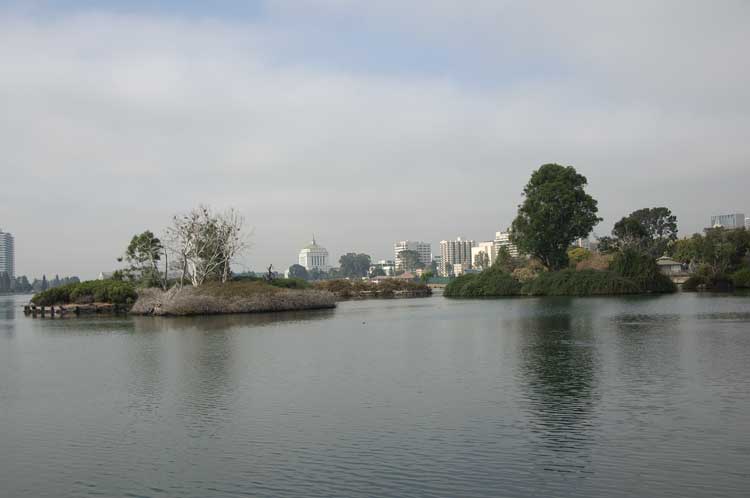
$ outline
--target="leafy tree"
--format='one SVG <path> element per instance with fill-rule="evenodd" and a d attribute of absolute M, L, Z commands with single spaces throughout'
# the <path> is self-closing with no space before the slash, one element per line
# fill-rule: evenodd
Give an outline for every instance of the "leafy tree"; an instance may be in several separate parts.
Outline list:
<path fill-rule="evenodd" d="M 602 220 L 597 215 L 597 201 L 585 192 L 584 188 L 587 184 L 586 178 L 578 173 L 571 165 L 566 167 L 556 164 L 545 164 L 533 173 L 530 180 L 524 189 L 524 201 L 519 207 L 518 214 L 512 225 L 510 238 L 520 251 L 538 258 L 549 270 L 557 270 L 568 266 L 567 248 L 577 239 L 588 236 L 595 224 Z"/>
<path fill-rule="evenodd" d="M 375 266 L 369 275 L 371 278 L 381 276 L 386 276 L 386 274 L 382 267 L 379 266 Z"/>
<path fill-rule="evenodd" d="M 139 234 L 133 236 L 125 252 L 124 258 L 130 265 L 125 272 L 134 280 L 138 280 L 144 285 L 149 287 L 154 286 L 160 286 L 166 289 L 167 272 L 166 267 L 163 276 L 158 268 L 163 255 L 166 258 L 164 247 L 160 239 L 154 236 L 151 231 L 147 230 Z"/>
<path fill-rule="evenodd" d="M 289 267 L 289 278 L 296 278 L 305 280 L 309 280 L 309 275 L 307 269 L 303 266 L 298 264 L 294 264 Z"/>
<path fill-rule="evenodd" d="M 414 271 L 418 269 L 424 268 L 424 264 L 419 260 L 419 252 L 412 250 L 403 250 L 398 253 L 396 262 L 398 266 L 402 269 L 406 271 Z"/>
<path fill-rule="evenodd" d="M 619 249 L 632 248 L 646 252 L 655 257 L 663 255 L 670 244 L 677 240 L 677 219 L 667 207 L 655 207 L 636 210 L 616 223 L 612 232 Z"/>
<path fill-rule="evenodd" d="M 309 279 L 314 281 L 326 279 L 328 276 L 328 274 L 318 268 L 313 268 L 308 272 L 309 276 Z"/>
<path fill-rule="evenodd" d="M 567 252 L 570 264 L 573 267 L 579 263 L 592 257 L 592 253 L 587 249 L 580 247 L 575 247 L 568 250 Z"/>
<path fill-rule="evenodd" d="M 479 251 L 475 259 L 475 262 L 479 269 L 484 270 L 490 267 L 490 260 L 488 254 L 484 251 Z"/>
<path fill-rule="evenodd" d="M 359 278 L 367 276 L 371 263 L 371 259 L 369 255 L 360 253 L 348 253 L 341 256 L 339 260 L 341 276 L 351 278 Z"/>

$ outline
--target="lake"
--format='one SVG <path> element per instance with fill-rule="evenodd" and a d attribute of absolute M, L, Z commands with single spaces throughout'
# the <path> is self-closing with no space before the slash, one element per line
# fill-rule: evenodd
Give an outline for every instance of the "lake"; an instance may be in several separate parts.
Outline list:
<path fill-rule="evenodd" d="M 377 497 L 603 497 L 745 497 L 750 495 L 750 297 L 680 294 L 657 297 L 599 298 L 523 298 L 499 300 L 449 300 L 438 296 L 422 299 L 344 302 L 335 310 L 298 313 L 188 318 L 119 317 L 43 320 L 24 317 L 19 306 L 29 297 L 0 297 L 0 495 L 11 497 L 125 496 L 136 497 Z"/>

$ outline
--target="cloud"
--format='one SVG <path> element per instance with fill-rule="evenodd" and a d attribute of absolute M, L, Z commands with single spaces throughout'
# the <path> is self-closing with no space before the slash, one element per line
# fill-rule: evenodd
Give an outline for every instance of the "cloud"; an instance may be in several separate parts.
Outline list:
<path fill-rule="evenodd" d="M 477 1 L 469 11 L 452 2 L 327 2 L 270 3 L 266 18 L 249 22 L 229 19 L 88 13 L 43 18 L 11 15 L 0 18 L 0 90 L 4 191 L 0 224 L 17 235 L 19 272 L 77 273 L 88 276 L 110 269 L 133 233 L 148 228 L 159 231 L 173 214 L 201 203 L 238 207 L 255 227 L 254 249 L 245 264 L 255 269 L 272 262 L 280 269 L 294 262 L 297 250 L 314 232 L 335 256 L 352 249 L 388 258 L 393 240 L 408 238 L 436 241 L 458 235 L 486 239 L 511 222 L 522 188 L 532 170 L 545 162 L 571 163 L 587 176 L 608 225 L 634 208 L 655 205 L 670 205 L 687 230 L 698 230 L 713 211 L 748 209 L 743 183 L 750 153 L 744 131 L 749 128 L 748 69 L 737 60 L 748 40 L 740 20 L 748 11 L 742 3 L 706 11 L 702 3 L 688 4 L 680 10 L 646 5 L 629 8 L 575 3 L 570 7 Z M 336 55 L 353 48 L 331 46 L 313 33 L 350 21 L 367 27 L 354 51 L 368 56 L 357 62 Z M 395 45 L 416 54 L 431 47 L 462 72 L 410 66 L 396 54 L 392 65 L 370 63 L 374 55 L 387 56 Z M 376 42 L 391 39 L 386 53 Z"/>

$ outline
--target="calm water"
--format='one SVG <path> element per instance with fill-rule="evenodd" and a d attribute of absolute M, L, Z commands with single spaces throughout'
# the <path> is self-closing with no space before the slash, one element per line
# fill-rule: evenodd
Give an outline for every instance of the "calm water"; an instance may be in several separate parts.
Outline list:
<path fill-rule="evenodd" d="M 190 496 L 329 497 L 415 496 L 423 497 L 567 496 L 742 497 L 750 496 L 750 298 L 680 295 L 656 298 L 522 299 L 491 301 L 452 301 L 441 298 L 343 303 L 337 310 L 297 314 L 179 319 L 133 318 L 46 320 L 25 318 L 17 307 L 23 299 L 0 297 L 0 493 L 3 497 L 128 496 Z"/>

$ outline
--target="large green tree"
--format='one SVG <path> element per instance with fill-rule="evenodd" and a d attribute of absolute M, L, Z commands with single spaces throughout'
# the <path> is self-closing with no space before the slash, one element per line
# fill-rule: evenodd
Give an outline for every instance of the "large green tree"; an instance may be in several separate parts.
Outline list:
<path fill-rule="evenodd" d="M 403 250 L 398 253 L 397 258 L 397 263 L 399 267 L 405 271 L 413 271 L 420 268 L 424 268 L 424 264 L 419 260 L 419 252 L 412 250 Z"/>
<path fill-rule="evenodd" d="M 289 278 L 297 278 L 307 280 L 310 278 L 309 274 L 307 270 L 304 266 L 297 264 L 292 264 L 288 270 L 288 274 Z"/>
<path fill-rule="evenodd" d="M 518 210 L 518 214 L 511 227 L 511 240 L 522 252 L 538 258 L 549 270 L 558 270 L 568 266 L 567 250 L 576 239 L 588 236 L 593 228 L 601 219 L 597 215 L 597 201 L 587 194 L 584 188 L 588 181 L 571 166 L 563 166 L 556 164 L 545 164 L 533 173 L 523 192 L 525 198 Z"/>
<path fill-rule="evenodd" d="M 131 276 L 141 281 L 144 285 L 151 286 L 161 286 L 166 288 L 166 267 L 163 276 L 159 269 L 159 263 L 164 255 L 166 256 L 162 242 L 151 231 L 147 230 L 139 234 L 133 236 L 125 252 L 124 258 L 130 265 L 127 271 Z"/>
<path fill-rule="evenodd" d="M 367 277 L 371 264 L 371 259 L 369 255 L 361 253 L 352 253 L 354 252 L 342 255 L 339 260 L 341 274 L 343 277 L 354 278 Z"/>
<path fill-rule="evenodd" d="M 667 207 L 655 207 L 653 208 L 645 208 L 637 210 L 624 217 L 615 224 L 612 233 L 616 243 L 621 249 L 632 248 L 646 252 L 656 257 L 663 255 L 670 244 L 677 240 L 677 219 Z"/>

